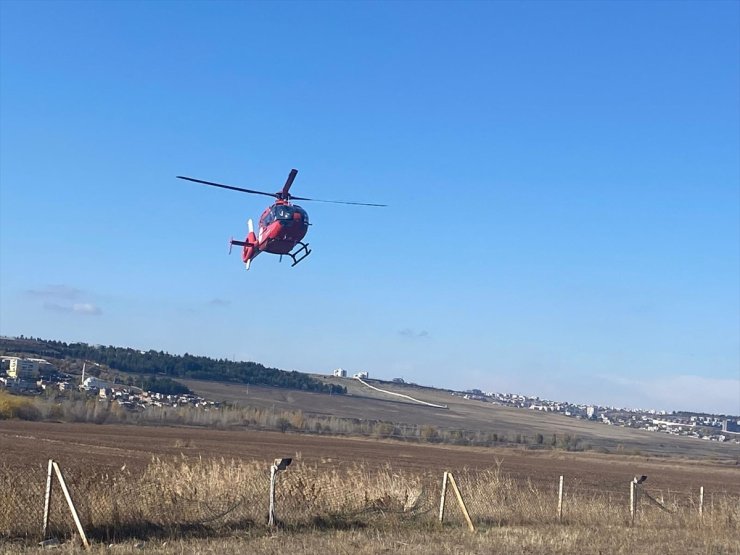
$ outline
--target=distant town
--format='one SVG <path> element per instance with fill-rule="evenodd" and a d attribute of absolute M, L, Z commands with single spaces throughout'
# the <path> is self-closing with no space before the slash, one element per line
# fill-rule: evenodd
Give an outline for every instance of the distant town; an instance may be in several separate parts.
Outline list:
<path fill-rule="evenodd" d="M 80 391 L 92 396 L 97 396 L 100 401 L 115 403 L 128 410 L 141 410 L 151 407 L 177 407 L 189 405 L 207 410 L 220 408 L 221 403 L 207 400 L 191 393 L 166 393 L 151 391 L 124 384 L 110 382 L 91 375 L 85 376 L 86 365 L 83 365 L 82 375 L 78 376 L 60 371 L 51 363 L 41 358 L 25 358 L 9 356 L 1 356 L 0 385 L 8 389 L 10 393 L 29 394 L 39 394 L 47 390 L 57 390 L 61 392 Z M 91 364 L 92 369 L 97 365 Z"/>
<path fill-rule="evenodd" d="M 485 392 L 478 388 L 465 391 L 451 393 L 465 399 L 490 403 L 515 408 L 540 411 L 559 414 L 567 417 L 590 420 L 607 425 L 634 428 L 680 436 L 693 437 L 708 441 L 740 443 L 740 418 L 734 416 L 672 411 L 658 411 L 651 409 L 634 409 L 546 400 L 541 398 L 509 393 Z M 348 377 L 348 372 L 341 367 L 332 372 L 333 377 Z M 351 374 L 353 378 L 369 379 L 368 371 Z M 401 378 L 393 378 L 390 383 L 403 384 L 407 383 Z"/>
<path fill-rule="evenodd" d="M 634 409 L 595 405 L 577 404 L 547 400 L 536 397 L 506 393 L 490 393 L 474 389 L 468 391 L 454 394 L 461 395 L 466 399 L 482 401 L 517 408 L 562 414 L 567 417 L 590 420 L 609 425 L 626 427 L 681 436 L 693 437 L 711 441 L 740 443 L 740 421 L 735 417 L 672 411 L 658 411 L 650 409 Z"/>
<path fill-rule="evenodd" d="M 510 393 L 484 392 L 478 388 L 465 391 L 451 391 L 452 395 L 460 396 L 464 399 L 527 410 L 534 410 L 562 415 L 566 417 L 591 420 L 606 425 L 626 427 L 680 436 L 693 437 L 708 441 L 740 443 L 740 419 L 736 416 L 716 415 L 699 413 L 622 408 L 592 404 L 575 404 Z M 205 399 L 190 392 L 153 391 L 127 383 L 118 383 L 102 379 L 94 375 L 86 375 L 86 370 L 96 372 L 100 364 L 92 363 L 89 368 L 84 363 L 81 375 L 61 371 L 44 358 L 2 356 L 0 362 L 0 386 L 12 393 L 31 395 L 40 394 L 47 390 L 68 391 L 79 391 L 91 396 L 95 396 L 102 402 L 115 403 L 128 410 L 145 410 L 151 407 L 171 407 L 192 406 L 207 410 L 221 409 L 222 403 Z M 335 377 L 347 378 L 349 373 L 340 368 L 330 374 Z M 370 380 L 368 372 L 357 372 L 351 377 L 363 380 Z M 390 380 L 377 380 L 400 385 L 407 384 L 401 377 Z"/>

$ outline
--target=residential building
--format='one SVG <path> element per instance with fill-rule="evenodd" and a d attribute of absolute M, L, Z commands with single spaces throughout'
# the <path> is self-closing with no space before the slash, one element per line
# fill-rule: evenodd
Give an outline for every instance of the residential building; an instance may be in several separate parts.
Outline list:
<path fill-rule="evenodd" d="M 95 377 L 87 377 L 83 382 L 80 388 L 86 391 L 98 390 L 107 386 L 107 382 L 100 380 Z"/>
<path fill-rule="evenodd" d="M 12 378 L 27 380 L 32 379 L 37 377 L 39 369 L 39 360 L 14 357 L 10 359 L 9 367 L 7 374 Z"/>

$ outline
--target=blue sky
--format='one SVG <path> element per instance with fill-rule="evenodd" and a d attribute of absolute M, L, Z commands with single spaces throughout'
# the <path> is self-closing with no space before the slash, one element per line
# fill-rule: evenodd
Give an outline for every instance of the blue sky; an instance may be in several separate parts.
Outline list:
<path fill-rule="evenodd" d="M 13 2 L 0 2 L 0 332 L 253 360 L 286 369 L 326 373 L 337 367 L 437 386 L 518 392 L 577 402 L 740 413 L 740 5 L 736 2 L 253 3 Z M 280 189 L 291 167 L 300 170 L 291 192 L 307 197 L 387 203 L 386 209 L 304 203 L 313 224 L 307 237 L 314 253 L 296 268 L 263 254 L 246 273 L 236 253 L 227 256 L 227 239 L 245 235 L 247 217 L 256 219 L 270 200 L 183 182 L 173 176 L 186 175 L 269 191 Z"/>

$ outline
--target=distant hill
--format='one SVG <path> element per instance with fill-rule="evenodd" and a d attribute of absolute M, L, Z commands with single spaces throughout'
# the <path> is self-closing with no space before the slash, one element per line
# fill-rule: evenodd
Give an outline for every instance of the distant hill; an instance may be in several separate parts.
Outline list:
<path fill-rule="evenodd" d="M 560 414 L 506 406 L 467 398 L 449 391 L 413 384 L 405 384 L 367 380 L 382 389 L 403 394 L 437 405 L 446 405 L 446 409 L 419 404 L 405 398 L 390 395 L 371 389 L 354 379 L 314 375 L 325 383 L 344 384 L 347 394 L 329 398 L 311 393 L 260 387 L 236 387 L 232 384 L 210 381 L 180 380 L 198 395 L 211 400 L 226 402 L 237 406 L 261 409 L 266 413 L 299 412 L 308 417 L 334 418 L 330 434 L 377 435 L 377 424 L 392 423 L 391 432 L 380 437 L 396 437 L 405 440 L 418 428 L 423 441 L 436 441 L 461 445 L 514 445 L 535 449 L 595 450 L 606 453 L 674 455 L 731 461 L 731 465 L 740 464 L 740 445 L 716 442 L 614 425 L 610 426 L 595 421 L 573 418 Z"/>
<path fill-rule="evenodd" d="M 237 362 L 188 354 L 180 355 L 173 355 L 160 351 L 140 351 L 135 349 L 110 346 L 92 345 L 84 343 L 66 343 L 59 341 L 20 337 L 22 338 L 0 338 L 0 350 L 11 353 L 27 353 L 35 356 L 63 359 L 72 358 L 90 361 L 105 365 L 120 372 L 160 375 L 176 378 L 223 381 L 333 394 L 346 394 L 346 388 L 340 385 L 323 383 L 307 374 L 268 367 L 255 362 Z"/>

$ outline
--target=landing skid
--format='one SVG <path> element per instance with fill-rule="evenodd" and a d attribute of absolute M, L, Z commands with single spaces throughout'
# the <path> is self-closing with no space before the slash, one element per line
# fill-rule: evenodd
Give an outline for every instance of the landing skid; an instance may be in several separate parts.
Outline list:
<path fill-rule="evenodd" d="M 306 258 L 312 251 L 307 247 L 310 245 L 299 242 L 296 244 L 301 246 L 291 253 L 284 255 L 290 257 L 293 261 L 291 267 L 293 267 Z M 282 254 L 281 257 L 282 260 Z"/>

